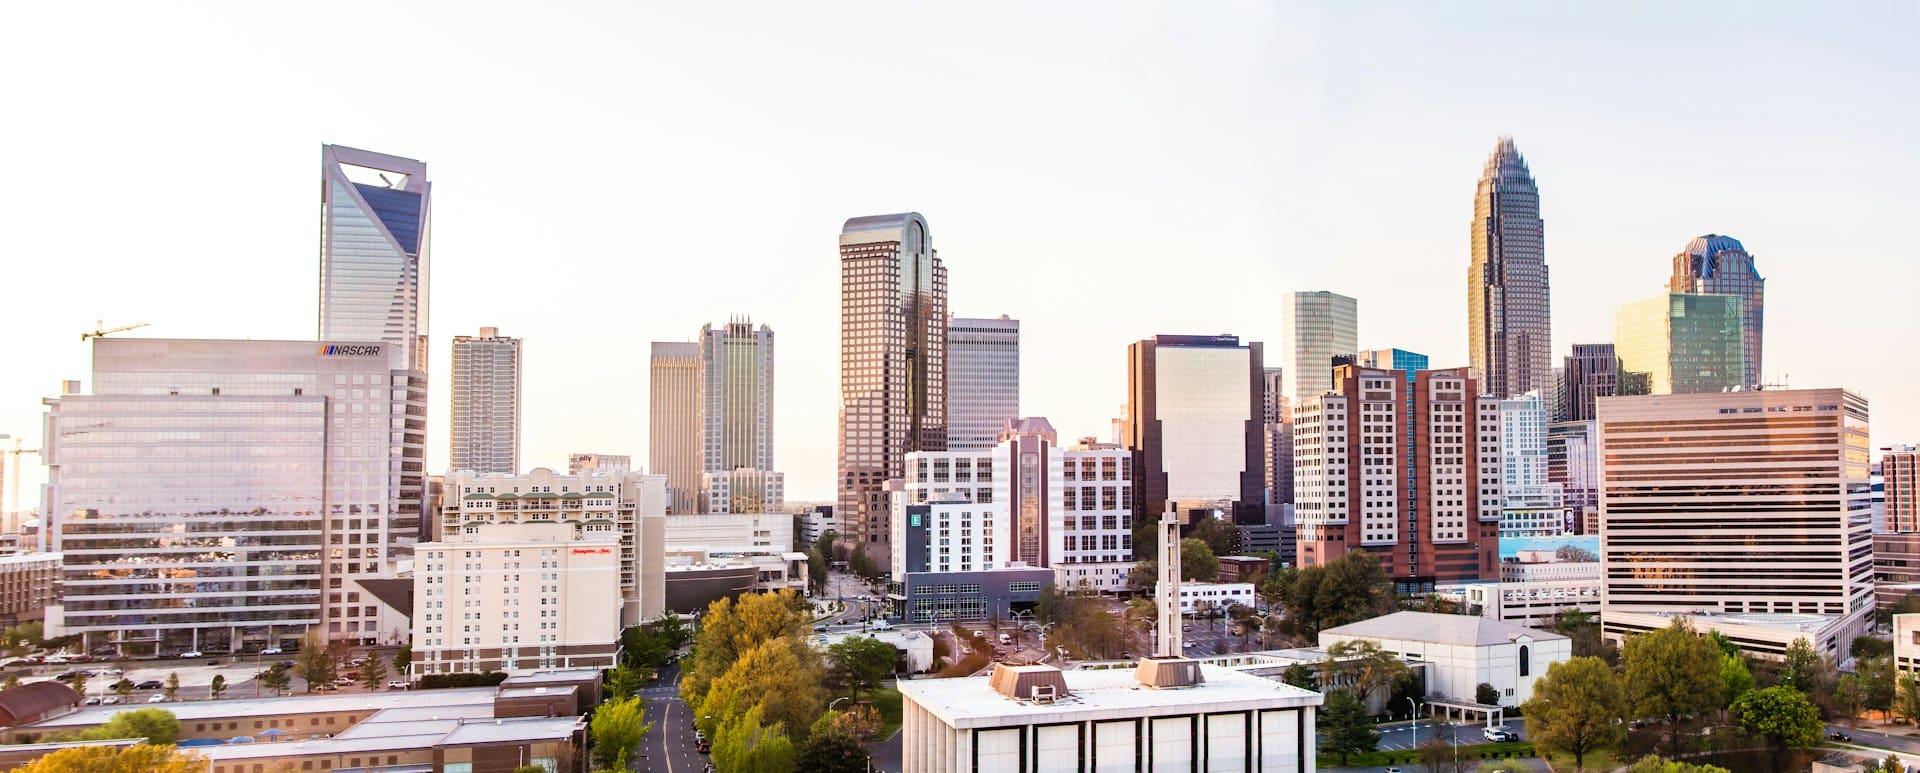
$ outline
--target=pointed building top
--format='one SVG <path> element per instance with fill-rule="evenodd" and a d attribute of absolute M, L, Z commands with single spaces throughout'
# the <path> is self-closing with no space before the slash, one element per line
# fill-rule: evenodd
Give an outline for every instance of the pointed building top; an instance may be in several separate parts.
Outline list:
<path fill-rule="evenodd" d="M 1490 178 L 1497 177 L 1518 176 L 1531 178 L 1524 156 L 1518 150 L 1511 135 L 1503 135 L 1498 138 L 1495 148 L 1488 158 L 1483 170 L 1483 177 Z"/>

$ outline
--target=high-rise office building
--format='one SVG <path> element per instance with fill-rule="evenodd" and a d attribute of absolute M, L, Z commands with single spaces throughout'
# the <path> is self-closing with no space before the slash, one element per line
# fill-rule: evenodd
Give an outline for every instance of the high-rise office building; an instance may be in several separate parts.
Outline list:
<path fill-rule="evenodd" d="M 1394 348 L 1362 351 L 1357 358 L 1360 367 L 1402 371 L 1407 373 L 1409 380 L 1419 371 L 1429 369 L 1429 359 L 1427 355 Z"/>
<path fill-rule="evenodd" d="M 975 450 L 995 447 L 1006 423 L 1019 417 L 1020 360 L 1019 321 L 1003 315 L 996 319 L 955 317 L 949 320 L 947 335 L 947 374 L 948 418 L 947 447 L 951 450 Z"/>
<path fill-rule="evenodd" d="M 699 343 L 701 404 L 699 417 L 703 455 L 701 471 L 710 473 L 729 472 L 742 468 L 764 471 L 774 470 L 774 332 L 764 324 L 756 330 L 748 317 L 733 318 L 725 327 L 704 326 Z"/>
<path fill-rule="evenodd" d="M 499 335 L 498 328 L 482 326 L 478 336 L 456 336 L 453 343 L 452 360 L 452 411 L 450 425 L 450 469 L 482 473 L 517 473 L 520 459 L 522 380 L 524 362 L 522 340 Z"/>
<path fill-rule="evenodd" d="M 1298 406 L 1303 399 L 1324 393 L 1333 387 L 1333 357 L 1354 355 L 1358 350 L 1357 317 L 1357 301 L 1353 298 L 1328 291 L 1291 292 L 1282 296 L 1281 367 L 1284 372 L 1285 396 L 1292 405 Z"/>
<path fill-rule="evenodd" d="M 1283 368 L 1264 368 L 1263 373 L 1263 405 L 1262 418 L 1264 435 L 1265 481 L 1268 505 L 1284 505 L 1292 502 L 1291 404 L 1285 394 L 1285 374 Z"/>
<path fill-rule="evenodd" d="M 1613 343 L 1592 344 L 1573 344 L 1570 355 L 1564 358 L 1560 373 L 1554 413 L 1556 421 L 1588 421 L 1594 418 L 1597 399 L 1604 396 L 1648 394 L 1647 373 L 1631 374 L 1623 372 Z"/>
<path fill-rule="evenodd" d="M 1500 404 L 1502 487 L 1504 500 L 1501 524 L 1501 537 L 1542 537 L 1559 536 L 1567 533 L 1567 511 L 1561 487 L 1550 480 L 1546 439 L 1550 422 L 1550 409 L 1542 395 L 1536 391 L 1502 400 Z"/>
<path fill-rule="evenodd" d="M 1872 611 L 1868 406 L 1864 399 L 1838 388 L 1601 398 L 1598 405 L 1602 555 L 1604 569 L 1603 626 L 1610 638 L 1664 625 L 1661 614 L 1744 615 L 1735 629 L 1754 633 L 1734 637 L 1741 647 L 1777 658 L 1793 638 L 1808 638 L 1816 652 L 1842 658 L 1855 635 L 1864 632 Z M 1787 631 L 1764 637 L 1767 628 L 1785 623 Z M 1714 618 L 1697 618 L 1712 627 Z"/>
<path fill-rule="evenodd" d="M 1623 371 L 1636 380 L 1645 379 L 1648 394 L 1656 395 L 1718 392 L 1741 388 L 1745 377 L 1742 299 L 1738 296 L 1671 293 L 1617 306 L 1615 318 L 1615 346 Z"/>
<path fill-rule="evenodd" d="M 841 280 L 841 398 L 837 485 L 843 538 L 861 546 L 877 562 L 889 561 L 890 505 L 886 482 L 904 477 L 907 452 L 945 450 L 947 439 L 947 271 L 931 245 L 926 221 L 919 213 L 908 213 L 849 218 L 839 237 Z"/>
<path fill-rule="evenodd" d="M 1163 335 L 1129 345 L 1128 448 L 1135 453 L 1138 478 L 1136 517 L 1158 517 L 1171 501 L 1189 522 L 1197 511 L 1213 511 L 1242 524 L 1265 523 L 1265 458 L 1263 346 L 1258 342 L 1243 344 L 1233 335 L 1205 336 Z"/>
<path fill-rule="evenodd" d="M 1890 609 L 1907 597 L 1920 592 L 1920 446 L 1909 444 L 1885 448 L 1872 476 L 1873 500 L 1877 514 L 1873 539 L 1873 551 L 1876 606 L 1882 609 Z"/>
<path fill-rule="evenodd" d="M 334 145 L 322 145 L 322 204 L 320 256 L 319 339 L 338 341 L 378 341 L 393 344 L 407 370 L 427 371 L 430 190 L 426 165 L 421 161 Z"/>
<path fill-rule="evenodd" d="M 669 490 L 669 505 L 671 514 L 697 513 L 704 459 L 702 426 L 700 422 L 702 402 L 701 344 L 692 342 L 652 342 L 650 363 L 649 465 L 655 473 L 667 475 Z"/>
<path fill-rule="evenodd" d="M 568 472 L 569 476 L 607 472 L 617 472 L 632 471 L 633 467 L 630 455 L 623 455 L 588 453 L 573 453 L 569 455 Z"/>
<path fill-rule="evenodd" d="M 1503 505 L 1500 400 L 1480 393 L 1464 368 L 1418 372 L 1410 384 L 1404 372 L 1345 365 L 1335 369 L 1336 388 L 1294 407 L 1295 513 L 1298 526 L 1298 559 L 1302 566 L 1325 565 L 1356 549 L 1378 556 L 1401 593 L 1430 593 L 1436 583 L 1498 578 L 1499 531 Z"/>
<path fill-rule="evenodd" d="M 1673 270 L 1668 290 L 1675 293 L 1734 295 L 1741 299 L 1742 336 L 1744 367 L 1743 385 L 1750 389 L 1762 386 L 1762 349 L 1764 325 L 1764 278 L 1758 274 L 1752 257 L 1738 240 L 1729 236 L 1708 234 L 1694 239 L 1673 260 Z"/>
<path fill-rule="evenodd" d="M 399 345 L 385 342 L 262 341 L 97 338 L 93 341 L 93 394 L 70 393 L 46 401 L 47 512 L 50 549 L 62 553 L 64 585 L 63 630 L 83 635 L 85 652 L 106 644 L 137 655 L 190 651 L 227 652 L 289 645 L 309 629 L 354 645 L 393 645 L 408 640 L 406 603 L 382 591 L 419 539 L 424 491 L 425 376 L 407 368 Z"/>
<path fill-rule="evenodd" d="M 1501 137 L 1485 165 L 1476 190 L 1468 278 L 1468 321 L 1471 372 L 1486 393 L 1502 398 L 1533 391 L 1552 392 L 1550 294 L 1538 190 L 1525 161 L 1510 137 Z"/>
<path fill-rule="evenodd" d="M 1889 447 L 1883 453 L 1881 459 L 1881 472 L 1884 483 L 1885 519 L 1889 533 L 1920 533 L 1920 446 L 1908 444 Z"/>
<path fill-rule="evenodd" d="M 1599 487 L 1597 449 L 1597 427 L 1592 419 L 1582 421 L 1559 422 L 1550 425 L 1547 431 L 1546 446 L 1548 482 L 1560 487 L 1573 529 L 1577 534 L 1598 534 L 1598 507 Z"/>

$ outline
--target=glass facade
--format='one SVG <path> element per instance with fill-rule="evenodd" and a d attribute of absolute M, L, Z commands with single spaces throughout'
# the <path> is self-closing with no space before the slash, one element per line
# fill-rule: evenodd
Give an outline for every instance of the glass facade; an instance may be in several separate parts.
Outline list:
<path fill-rule="evenodd" d="M 1736 296 L 1672 293 L 1618 306 L 1616 310 L 1615 346 L 1623 371 L 1645 375 L 1649 394 L 1686 394 L 1727 391 L 1744 385 L 1745 369 L 1741 298 Z"/>
<path fill-rule="evenodd" d="M 339 146 L 322 146 L 322 212 L 319 314 L 319 337 L 324 340 L 379 341 L 394 344 L 406 368 L 426 371 L 426 344 L 430 189 L 424 162 Z"/>
<path fill-rule="evenodd" d="M 1293 292 L 1282 297 L 1281 367 L 1286 398 L 1297 406 L 1304 398 L 1320 396 L 1334 387 L 1332 373 L 1334 357 L 1353 355 L 1358 352 L 1356 299 L 1328 291 Z"/>
<path fill-rule="evenodd" d="M 953 318 L 948 325 L 948 448 L 952 450 L 975 450 L 995 447 L 1006 423 L 1019 417 L 1020 358 L 1019 341 L 1019 322 L 1003 316 L 998 319 Z"/>
<path fill-rule="evenodd" d="M 756 330 L 749 319 L 739 318 L 718 329 L 710 325 L 702 329 L 700 353 L 703 382 L 701 411 L 703 470 L 710 473 L 746 468 L 765 471 L 773 470 L 774 368 L 774 332 L 764 324 Z"/>
<path fill-rule="evenodd" d="M 1671 292 L 1738 296 L 1741 300 L 1742 336 L 1744 385 L 1753 389 L 1762 385 L 1762 342 L 1764 326 L 1764 279 L 1758 274 L 1752 257 L 1738 240 L 1729 236 L 1710 234 L 1693 239 L 1673 260 L 1674 270 L 1668 287 Z"/>
<path fill-rule="evenodd" d="M 193 341 L 158 339 L 99 339 L 94 342 L 94 393 L 48 400 L 49 533 L 52 546 L 64 554 L 65 627 L 88 637 L 87 646 L 112 645 L 129 654 L 280 646 L 315 626 L 334 639 L 369 644 L 405 641 L 405 616 L 377 602 L 358 581 L 392 576 L 393 560 L 408 557 L 419 535 L 424 459 L 425 385 L 417 373 L 391 369 L 392 345 L 265 341 Z"/>
<path fill-rule="evenodd" d="M 1167 498 L 1185 505 L 1210 507 L 1240 499 L 1242 479 L 1247 472 L 1247 434 L 1250 421 L 1249 350 L 1242 347 L 1193 347 L 1160 345 L 1157 349 L 1156 413 L 1161 427 L 1161 461 L 1167 480 Z"/>
<path fill-rule="evenodd" d="M 1487 394 L 1502 398 L 1537 390 L 1550 395 L 1555 387 L 1550 359 L 1551 343 L 1549 274 L 1544 257 L 1544 224 L 1540 217 L 1538 189 L 1523 158 L 1510 137 L 1502 137 L 1486 163 L 1476 191 L 1471 238 L 1471 262 L 1467 278 L 1470 370 Z"/>

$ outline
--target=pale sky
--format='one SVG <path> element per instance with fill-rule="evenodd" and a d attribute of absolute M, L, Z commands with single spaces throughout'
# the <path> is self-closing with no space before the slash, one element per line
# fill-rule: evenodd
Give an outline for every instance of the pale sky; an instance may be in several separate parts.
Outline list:
<path fill-rule="evenodd" d="M 1556 363 L 1573 342 L 1610 341 L 1613 305 L 1661 292 L 1673 256 L 1694 236 L 1714 231 L 1742 239 L 1767 279 L 1766 377 L 1798 387 L 1847 386 L 1871 399 L 1874 444 L 1920 441 L 1912 297 L 1920 272 L 1914 229 L 1920 205 L 1920 60 L 1910 45 L 1920 14 L 1913 3 L 985 3 L 340 3 L 13 3 L 0 10 L 0 124 L 10 175 L 0 190 L 0 283 L 9 334 L 0 379 L 0 431 L 40 443 L 40 398 L 90 373 L 83 329 L 147 321 L 139 336 L 312 339 L 316 332 L 319 145 L 330 142 L 426 160 L 435 186 L 431 294 L 434 371 L 430 468 L 445 466 L 448 344 L 486 324 L 527 341 L 524 465 L 562 467 L 571 450 L 646 455 L 648 341 L 690 339 L 703 323 L 746 313 L 778 332 L 777 457 L 793 500 L 832 496 L 837 398 L 837 231 L 848 216 L 919 210 L 951 274 L 951 309 L 962 316 L 1011 315 L 1023 321 L 1023 414 L 1047 416 L 1064 436 L 1105 435 L 1125 396 L 1125 344 L 1158 333 L 1232 333 L 1278 348 L 1281 293 L 1324 288 L 1359 297 L 1362 346 L 1411 348 L 1441 367 L 1465 365 L 1465 293 L 1474 182 L 1498 135 L 1513 134 L 1539 182 L 1552 282 Z M 23 483 L 37 485 L 42 470 L 31 456 Z"/>

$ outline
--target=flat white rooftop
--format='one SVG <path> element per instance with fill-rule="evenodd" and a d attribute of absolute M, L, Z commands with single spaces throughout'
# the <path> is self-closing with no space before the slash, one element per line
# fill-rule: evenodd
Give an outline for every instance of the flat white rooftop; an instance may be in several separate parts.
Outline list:
<path fill-rule="evenodd" d="M 900 681 L 900 691 L 954 728 L 994 727 L 1041 722 L 1067 722 L 1217 712 L 1320 706 L 1324 698 L 1318 693 L 1222 667 L 1203 664 L 1199 667 L 1205 681 L 1195 687 L 1157 690 L 1138 685 L 1132 668 L 1097 671 L 1063 671 L 1068 694 L 1049 704 L 1014 700 L 990 688 L 987 677 Z"/>
<path fill-rule="evenodd" d="M 284 716 L 288 715 L 402 708 L 425 708 L 445 710 L 451 714 L 458 706 L 485 705 L 490 715 L 495 690 L 491 687 L 428 690 L 391 691 L 360 694 L 330 694 L 237 700 L 172 702 L 159 705 L 184 722 L 219 718 Z M 146 704 L 89 707 L 30 725 L 38 731 L 104 724 L 119 712 L 154 707 Z"/>

